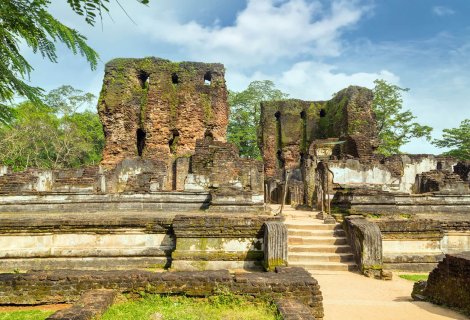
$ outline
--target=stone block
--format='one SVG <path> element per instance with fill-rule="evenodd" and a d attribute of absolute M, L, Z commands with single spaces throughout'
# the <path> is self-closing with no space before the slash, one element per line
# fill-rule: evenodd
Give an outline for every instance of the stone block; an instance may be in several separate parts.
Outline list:
<path fill-rule="evenodd" d="M 287 266 L 287 257 L 288 253 L 287 238 L 287 229 L 286 225 L 282 222 L 266 222 L 264 225 L 264 268 L 268 271 L 274 271 L 276 267 L 281 266 Z"/>

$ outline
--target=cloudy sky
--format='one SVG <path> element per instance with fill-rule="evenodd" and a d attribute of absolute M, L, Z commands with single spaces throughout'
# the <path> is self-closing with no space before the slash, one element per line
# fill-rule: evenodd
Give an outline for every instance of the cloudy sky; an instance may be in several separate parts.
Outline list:
<path fill-rule="evenodd" d="M 227 84 L 231 90 L 243 90 L 253 80 L 272 79 L 278 87 L 293 97 L 310 100 L 330 99 L 332 94 L 349 85 L 373 86 L 374 79 L 381 78 L 410 89 L 405 98 L 405 108 L 412 110 L 419 122 L 435 127 L 434 136 L 439 137 L 443 128 L 457 127 L 463 118 L 470 118 L 470 0 L 330 0 L 151 0 L 147 7 L 130 0 L 120 0 L 132 20 L 114 3 L 110 5 L 110 15 L 105 15 L 102 26 L 98 23 L 94 28 L 87 25 L 69 9 L 65 1 L 55 1 L 51 8 L 53 15 L 66 24 L 77 29 L 88 38 L 90 45 L 100 54 L 101 60 L 98 70 L 92 71 L 84 59 L 75 57 L 64 48 L 59 47 L 60 63 L 53 64 L 25 50 L 25 54 L 35 67 L 30 82 L 47 90 L 66 84 L 96 94 L 100 91 L 105 62 L 117 57 L 138 57 L 155 56 L 177 61 L 221 62 L 225 64 Z M 424 140 L 414 140 L 402 149 L 407 153 L 435 153 L 440 151 Z"/>

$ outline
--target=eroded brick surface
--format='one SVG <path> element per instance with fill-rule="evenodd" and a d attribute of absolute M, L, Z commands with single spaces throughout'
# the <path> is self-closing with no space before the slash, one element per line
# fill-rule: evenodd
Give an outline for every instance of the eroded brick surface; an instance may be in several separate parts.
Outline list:
<path fill-rule="evenodd" d="M 222 288 L 226 288 L 236 294 L 245 294 L 257 297 L 270 297 L 276 300 L 295 299 L 306 307 L 302 310 L 307 310 L 317 319 L 323 319 L 322 295 L 317 281 L 305 270 L 301 268 L 294 268 L 282 267 L 273 272 L 244 273 L 231 275 L 227 270 L 190 272 L 169 272 L 157 273 L 137 270 L 91 271 L 65 270 L 32 272 L 24 274 L 0 274 L 0 304 L 22 304 L 67 303 L 79 301 L 81 295 L 90 290 L 107 289 L 123 293 L 137 293 L 144 292 L 154 294 L 181 294 L 196 297 L 203 297 L 215 294 Z"/>
<path fill-rule="evenodd" d="M 92 290 L 84 293 L 76 303 L 70 308 L 61 310 L 56 312 L 47 318 L 49 320 L 88 320 L 95 319 L 103 314 L 113 303 L 117 293 L 113 290 Z"/>
<path fill-rule="evenodd" d="M 228 118 L 227 92 L 224 76 L 225 71 L 223 65 L 192 62 L 183 62 L 179 63 L 157 58 L 145 58 L 143 59 L 114 59 L 106 65 L 104 81 L 98 107 L 100 118 L 103 124 L 106 140 L 102 163 L 105 167 L 115 165 L 125 158 L 141 155 L 145 159 L 168 159 L 170 155 L 179 156 L 193 154 L 197 140 L 209 136 L 218 141 L 225 141 Z"/>

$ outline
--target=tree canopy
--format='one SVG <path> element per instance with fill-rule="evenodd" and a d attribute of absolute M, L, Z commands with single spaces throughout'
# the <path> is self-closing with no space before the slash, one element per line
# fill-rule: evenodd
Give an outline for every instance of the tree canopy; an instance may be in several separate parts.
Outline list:
<path fill-rule="evenodd" d="M 277 89 L 272 81 L 266 80 L 261 81 L 252 81 L 247 88 L 241 92 L 229 91 L 229 96 L 228 100 L 231 111 L 229 122 L 227 135 L 228 141 L 235 144 L 239 149 L 241 156 L 250 158 L 261 159 L 261 155 L 258 145 L 258 131 L 260 119 L 260 103 L 263 101 L 269 101 L 286 99 L 288 95 Z"/>
<path fill-rule="evenodd" d="M 62 43 L 75 54 L 79 54 L 86 58 L 92 69 L 96 68 L 98 61 L 98 55 L 86 42 L 86 38 L 76 30 L 67 26 L 51 15 L 47 10 L 51 3 L 51 0 L 1 0 L 0 5 L 0 122 L 6 123 L 12 120 L 13 115 L 11 105 L 11 101 L 17 96 L 25 97 L 32 103 L 37 104 L 41 103 L 42 89 L 30 85 L 26 82 L 33 68 L 21 53 L 20 45 L 24 44 L 31 48 L 34 53 L 38 53 L 52 62 L 57 62 L 57 57 L 56 43 Z M 95 22 L 98 15 L 101 19 L 102 12 L 109 10 L 106 6 L 110 0 L 66 0 L 75 13 L 84 16 L 86 22 L 92 26 Z M 138 2 L 146 4 L 149 0 L 137 0 Z"/>
<path fill-rule="evenodd" d="M 379 142 L 378 153 L 388 156 L 393 154 L 400 153 L 400 147 L 407 143 L 413 138 L 417 138 L 424 137 L 429 140 L 431 139 L 430 133 L 433 131 L 431 127 L 414 122 L 415 117 L 410 110 L 403 111 L 403 102 L 402 93 L 409 90 L 389 83 L 384 80 L 379 79 L 374 81 L 375 86 L 373 90 L 374 94 L 373 107 L 376 116 L 378 131 Z"/>
<path fill-rule="evenodd" d="M 434 145 L 441 148 L 448 148 L 452 149 L 443 153 L 446 155 L 452 156 L 458 159 L 465 160 L 470 160 L 470 119 L 466 119 L 461 122 L 459 127 L 456 128 L 446 129 L 443 130 L 443 135 L 441 139 L 435 139 L 433 142 Z"/>
<path fill-rule="evenodd" d="M 97 164 L 101 159 L 101 154 L 104 143 L 104 137 L 101 125 L 97 113 L 89 110 L 95 105 L 96 99 L 92 94 L 86 93 L 68 86 L 63 86 L 48 93 L 45 98 L 46 103 L 37 104 L 31 101 L 25 101 L 13 107 L 16 116 L 9 125 L 0 125 L 0 163 L 10 166 L 15 170 L 22 170 L 32 167 L 52 169 L 74 167 L 85 165 Z M 78 111 L 79 107 L 85 111 Z"/>

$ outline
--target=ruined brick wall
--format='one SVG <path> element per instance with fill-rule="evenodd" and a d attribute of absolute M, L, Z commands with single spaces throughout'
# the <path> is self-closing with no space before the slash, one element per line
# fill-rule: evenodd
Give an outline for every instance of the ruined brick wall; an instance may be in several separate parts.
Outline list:
<path fill-rule="evenodd" d="M 317 124 L 321 107 L 321 103 L 317 103 L 299 100 L 288 100 L 284 101 L 261 102 L 261 118 L 260 145 L 265 167 L 265 177 L 281 177 L 283 167 L 290 169 L 299 167 L 300 163 L 301 153 L 305 154 L 310 143 L 314 138 L 318 129 Z"/>
<path fill-rule="evenodd" d="M 416 175 L 416 188 L 417 193 L 424 193 L 431 192 L 445 194 L 470 194 L 470 189 L 468 184 L 462 180 L 458 174 L 451 172 L 439 170 L 434 170 L 426 172 Z"/>
<path fill-rule="evenodd" d="M 209 136 L 218 141 L 225 141 L 228 118 L 227 91 L 224 78 L 224 67 L 220 64 L 210 64 L 191 62 L 176 63 L 157 58 L 145 58 L 143 59 L 114 59 L 106 65 L 103 86 L 98 105 L 98 110 L 105 134 L 106 144 L 103 154 L 102 164 L 107 167 L 112 167 L 124 159 L 139 156 L 145 159 L 160 160 L 168 160 L 173 156 L 191 155 L 194 151 L 196 140 Z"/>
<path fill-rule="evenodd" d="M 316 139 L 337 138 L 345 142 L 335 150 L 336 156 L 341 157 L 347 155 L 363 159 L 371 158 L 377 145 L 377 132 L 375 116 L 372 110 L 373 93 L 369 89 L 355 86 L 351 86 L 337 93 L 334 98 L 328 101 L 308 101 L 294 100 L 263 102 L 261 106 L 261 117 L 260 146 L 265 164 L 265 177 L 275 177 L 280 178 L 283 167 L 290 169 L 300 167 L 302 155 L 307 155 L 310 144 Z"/>
<path fill-rule="evenodd" d="M 326 138 L 337 137 L 347 142 L 341 146 L 340 155 L 347 154 L 360 158 L 367 158 L 371 156 L 375 147 L 377 146 L 377 131 L 375 115 L 372 109 L 373 94 L 371 90 L 366 88 L 355 86 L 351 86 L 338 92 L 334 97 L 325 104 L 324 111 L 324 115 L 320 120 L 319 126 L 323 137 L 318 138 Z"/>
<path fill-rule="evenodd" d="M 470 252 L 465 252 L 460 254 L 446 255 L 444 260 L 438 264 L 438 265 L 430 274 L 423 292 L 425 299 L 438 304 L 442 304 L 456 308 L 462 309 L 466 314 L 470 315 Z"/>
<path fill-rule="evenodd" d="M 205 177 L 205 182 L 209 188 L 232 187 L 239 190 L 252 191 L 256 193 L 263 194 L 264 187 L 263 170 L 263 165 L 261 161 L 239 157 L 238 150 L 235 145 L 228 143 L 213 141 L 210 139 L 197 140 L 195 153 L 191 158 L 190 172 L 195 175 L 201 177 Z"/>
<path fill-rule="evenodd" d="M 462 180 L 470 183 L 470 161 L 460 161 L 454 166 L 453 170 L 455 173 L 459 175 Z"/>
<path fill-rule="evenodd" d="M 318 282 L 306 270 L 299 268 L 277 267 L 276 272 L 256 273 L 243 273 L 231 275 L 228 270 L 189 272 L 164 272 L 158 273 L 138 270 L 90 271 L 64 270 L 34 272 L 23 274 L 0 274 L 0 304 L 35 304 L 72 302 L 77 301 L 85 291 L 97 289 L 111 289 L 121 293 L 139 293 L 184 295 L 195 297 L 206 297 L 219 293 L 221 288 L 233 293 L 262 298 L 268 297 L 276 300 L 295 299 L 304 306 L 315 319 L 322 320 L 324 315 L 322 300 L 322 295 Z"/>

